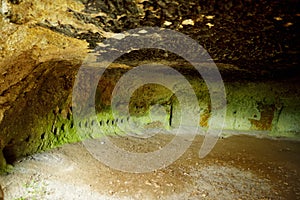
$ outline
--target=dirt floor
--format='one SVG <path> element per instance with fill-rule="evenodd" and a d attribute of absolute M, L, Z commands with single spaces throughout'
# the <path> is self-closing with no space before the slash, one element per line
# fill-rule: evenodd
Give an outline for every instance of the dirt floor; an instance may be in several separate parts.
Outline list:
<path fill-rule="evenodd" d="M 202 136 L 197 136 L 193 143 L 183 156 L 171 165 L 163 169 L 148 173 L 138 174 L 116 171 L 104 165 L 92 157 L 84 147 L 82 143 L 72 144 L 24 158 L 15 163 L 15 167 L 12 173 L 0 177 L 0 182 L 4 191 L 6 200 L 15 199 L 49 199 L 53 200 L 64 199 L 98 199 L 116 200 L 139 199 L 187 199 L 191 200 L 208 199 L 300 199 L 300 142 L 295 141 L 263 139 L 242 135 L 238 135 L 219 140 L 213 151 L 204 159 L 198 159 L 198 152 L 203 140 Z M 168 135 L 156 135 L 152 141 L 147 142 L 143 139 L 134 139 L 113 136 L 112 141 L 120 146 L 130 150 L 152 149 L 169 141 L 174 136 Z"/>

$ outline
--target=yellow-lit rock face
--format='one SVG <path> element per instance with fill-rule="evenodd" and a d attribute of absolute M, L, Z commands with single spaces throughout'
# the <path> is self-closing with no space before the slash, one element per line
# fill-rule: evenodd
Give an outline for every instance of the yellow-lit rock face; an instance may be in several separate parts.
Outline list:
<path fill-rule="evenodd" d="M 83 60 L 87 52 L 87 44 L 83 41 L 78 40 L 66 37 L 59 34 L 40 27 L 29 27 L 26 25 L 18 25 L 15 30 L 6 40 L 2 47 L 1 54 L 2 58 L 0 62 L 0 81 L 0 91 L 1 93 L 5 91 L 22 80 L 31 73 L 34 68 L 41 63 L 49 61 L 61 61 L 66 60 L 72 63 L 77 64 Z M 14 94 L 8 94 L 1 96 L 0 102 L 4 103 L 7 101 L 14 101 L 14 100 L 20 91 L 15 91 Z M 3 112 L 0 111 L 0 120 Z M 6 35 L 4 30 L 2 35 Z"/>
<path fill-rule="evenodd" d="M 74 1 L 23 1 L 17 5 L 11 5 L 10 14 L 9 18 L 2 15 L 0 18 L 0 26 L 1 24 L 0 35 L 1 49 L 0 54 L 3 60 L 9 59 L 29 50 L 35 48 L 35 55 L 41 63 L 45 59 L 49 59 L 51 56 L 56 57 L 60 55 L 57 59 L 68 59 L 68 56 L 73 56 L 78 50 L 79 59 L 83 57 L 84 55 L 82 51 L 87 47 L 85 41 L 78 40 L 58 34 L 48 29 L 42 28 L 38 23 L 52 22 L 57 24 L 61 23 L 73 25 L 80 24 L 79 21 L 74 18 L 74 16 L 67 11 L 68 8 L 73 9 L 82 9 L 84 5 L 77 3 Z M 21 22 L 16 24 L 10 17 L 16 15 L 20 15 Z M 66 55 L 70 50 L 72 50 L 73 54 Z M 39 49 L 44 53 L 39 53 Z M 49 56 L 49 58 L 45 57 Z"/>
<path fill-rule="evenodd" d="M 11 4 L 9 5 L 11 17 L 13 22 L 17 24 L 21 24 L 28 23 L 32 24 L 43 21 L 47 20 L 53 23 L 57 23 L 61 22 L 64 23 L 69 22 L 67 23 L 74 22 L 73 14 L 66 12 L 69 9 L 80 11 L 85 7 L 79 1 L 65 0 L 58 0 L 54 1 L 48 0 L 44 0 L 40 1 L 36 0 L 30 1 L 32 0 L 23 0 L 18 5 Z"/>
<path fill-rule="evenodd" d="M 11 91 L 10 87 L 18 83 L 31 73 L 34 68 L 41 63 L 49 61 L 56 61 L 65 60 L 69 61 L 75 65 L 81 62 L 84 58 L 87 52 L 87 42 L 69 37 L 68 37 L 37 25 L 37 23 L 49 17 L 59 17 L 70 22 L 76 20 L 69 16 L 66 10 L 68 6 L 75 9 L 81 9 L 80 4 L 72 3 L 68 4 L 64 1 L 57 1 L 55 4 L 47 1 L 43 1 L 39 4 L 40 1 L 24 1 L 19 5 L 13 5 L 10 12 L 20 14 L 24 20 L 18 24 L 11 23 L 1 15 L 0 20 L 0 41 L 1 45 L 0 52 L 0 94 L 7 90 Z M 8 105 L 2 106 L 6 102 L 11 102 L 15 100 L 20 92 L 16 87 L 13 92 L 7 93 L 1 96 L 0 103 L 0 123 L 2 119 L 4 111 L 11 107 Z M 55 6 L 56 10 L 52 10 Z"/>

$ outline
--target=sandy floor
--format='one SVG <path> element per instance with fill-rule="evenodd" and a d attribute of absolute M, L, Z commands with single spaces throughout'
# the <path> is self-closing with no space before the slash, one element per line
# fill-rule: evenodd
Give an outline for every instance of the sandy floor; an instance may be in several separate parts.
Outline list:
<path fill-rule="evenodd" d="M 1 176 L 0 180 L 6 200 L 15 199 L 49 199 L 53 200 L 64 199 L 98 199 L 116 200 L 139 199 L 187 199 L 191 200 L 206 199 L 300 199 L 300 142 L 279 140 L 260 139 L 247 136 L 234 136 L 219 140 L 213 151 L 204 159 L 198 159 L 198 152 L 204 138 L 197 136 L 192 145 L 181 158 L 166 168 L 149 173 L 139 174 L 121 172 L 109 168 L 93 158 L 81 143 L 71 144 L 46 152 L 24 158 L 15 163 L 14 171 L 8 175 Z M 171 139 L 171 135 L 160 135 L 155 138 L 156 142 L 146 142 L 142 138 L 140 141 L 127 138 L 113 137 L 113 141 L 120 146 L 134 150 L 143 148 L 152 149 L 157 144 L 162 144 Z"/>

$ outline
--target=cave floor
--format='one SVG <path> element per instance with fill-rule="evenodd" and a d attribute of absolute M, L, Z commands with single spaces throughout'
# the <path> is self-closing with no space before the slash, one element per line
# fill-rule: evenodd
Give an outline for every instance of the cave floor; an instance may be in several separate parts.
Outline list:
<path fill-rule="evenodd" d="M 85 199 L 118 199 L 122 200 L 129 199 L 245 199 L 300 199 L 300 142 L 286 140 L 259 138 L 243 135 L 238 135 L 222 139 L 220 139 L 211 153 L 203 159 L 198 158 L 198 152 L 203 140 L 202 136 L 197 136 L 188 150 L 178 160 L 168 167 L 149 173 L 136 174 L 122 172 L 109 168 L 92 157 L 84 147 L 82 143 L 70 144 L 45 152 L 23 158 L 14 163 L 14 169 L 10 174 L 1 176 L 0 180 L 6 199 Z M 113 137 L 112 139 L 115 143 L 130 149 L 140 148 L 140 144 L 136 145 L 134 140 L 122 137 Z M 162 144 L 174 137 L 170 135 L 157 135 L 154 142 L 144 143 L 143 148 L 152 149 L 154 144 Z"/>

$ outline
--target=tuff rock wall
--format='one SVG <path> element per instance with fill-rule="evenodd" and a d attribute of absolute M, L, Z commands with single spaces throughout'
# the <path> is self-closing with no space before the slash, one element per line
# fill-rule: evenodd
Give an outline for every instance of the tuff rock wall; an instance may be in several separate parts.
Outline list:
<path fill-rule="evenodd" d="M 78 1 L 74 0 L 1 0 L 0 11 L 0 165 L 2 169 L 20 157 L 67 143 L 79 141 L 84 138 L 77 136 L 72 114 L 72 90 L 77 71 L 88 53 L 107 38 L 129 29 L 146 26 L 169 28 L 185 34 L 198 41 L 208 52 L 217 64 L 225 84 L 227 99 L 227 112 L 225 124 L 225 132 L 240 131 L 266 136 L 299 138 L 300 107 L 299 70 L 298 65 L 299 49 L 299 41 L 297 25 L 299 25 L 299 14 L 296 9 L 298 5 L 298 1 L 259 1 L 227 1 L 222 3 L 215 1 L 121 0 L 123 1 L 89 0 Z M 118 132 L 117 123 L 126 123 L 127 119 L 114 119 L 109 111 L 110 106 L 111 92 L 121 75 L 129 69 L 142 63 L 157 61 L 164 62 L 185 75 L 193 87 L 199 100 L 200 125 L 206 129 L 210 124 L 210 100 L 206 85 L 200 77 L 195 74 L 190 65 L 177 56 L 156 50 L 143 50 L 138 52 L 132 52 L 117 60 L 114 68 L 102 80 L 98 88 L 96 103 L 101 128 L 110 132 Z M 168 126 L 175 116 L 170 116 L 171 108 L 177 110 L 178 103 L 169 91 L 162 87 L 152 85 L 140 90 L 133 96 L 130 109 L 133 114 L 148 123 L 142 116 L 147 113 L 150 106 L 159 103 L 164 106 L 169 116 L 167 123 L 159 126 Z M 93 122 L 87 120 L 81 124 L 87 127 Z M 190 106 L 187 104 L 180 107 Z"/>

